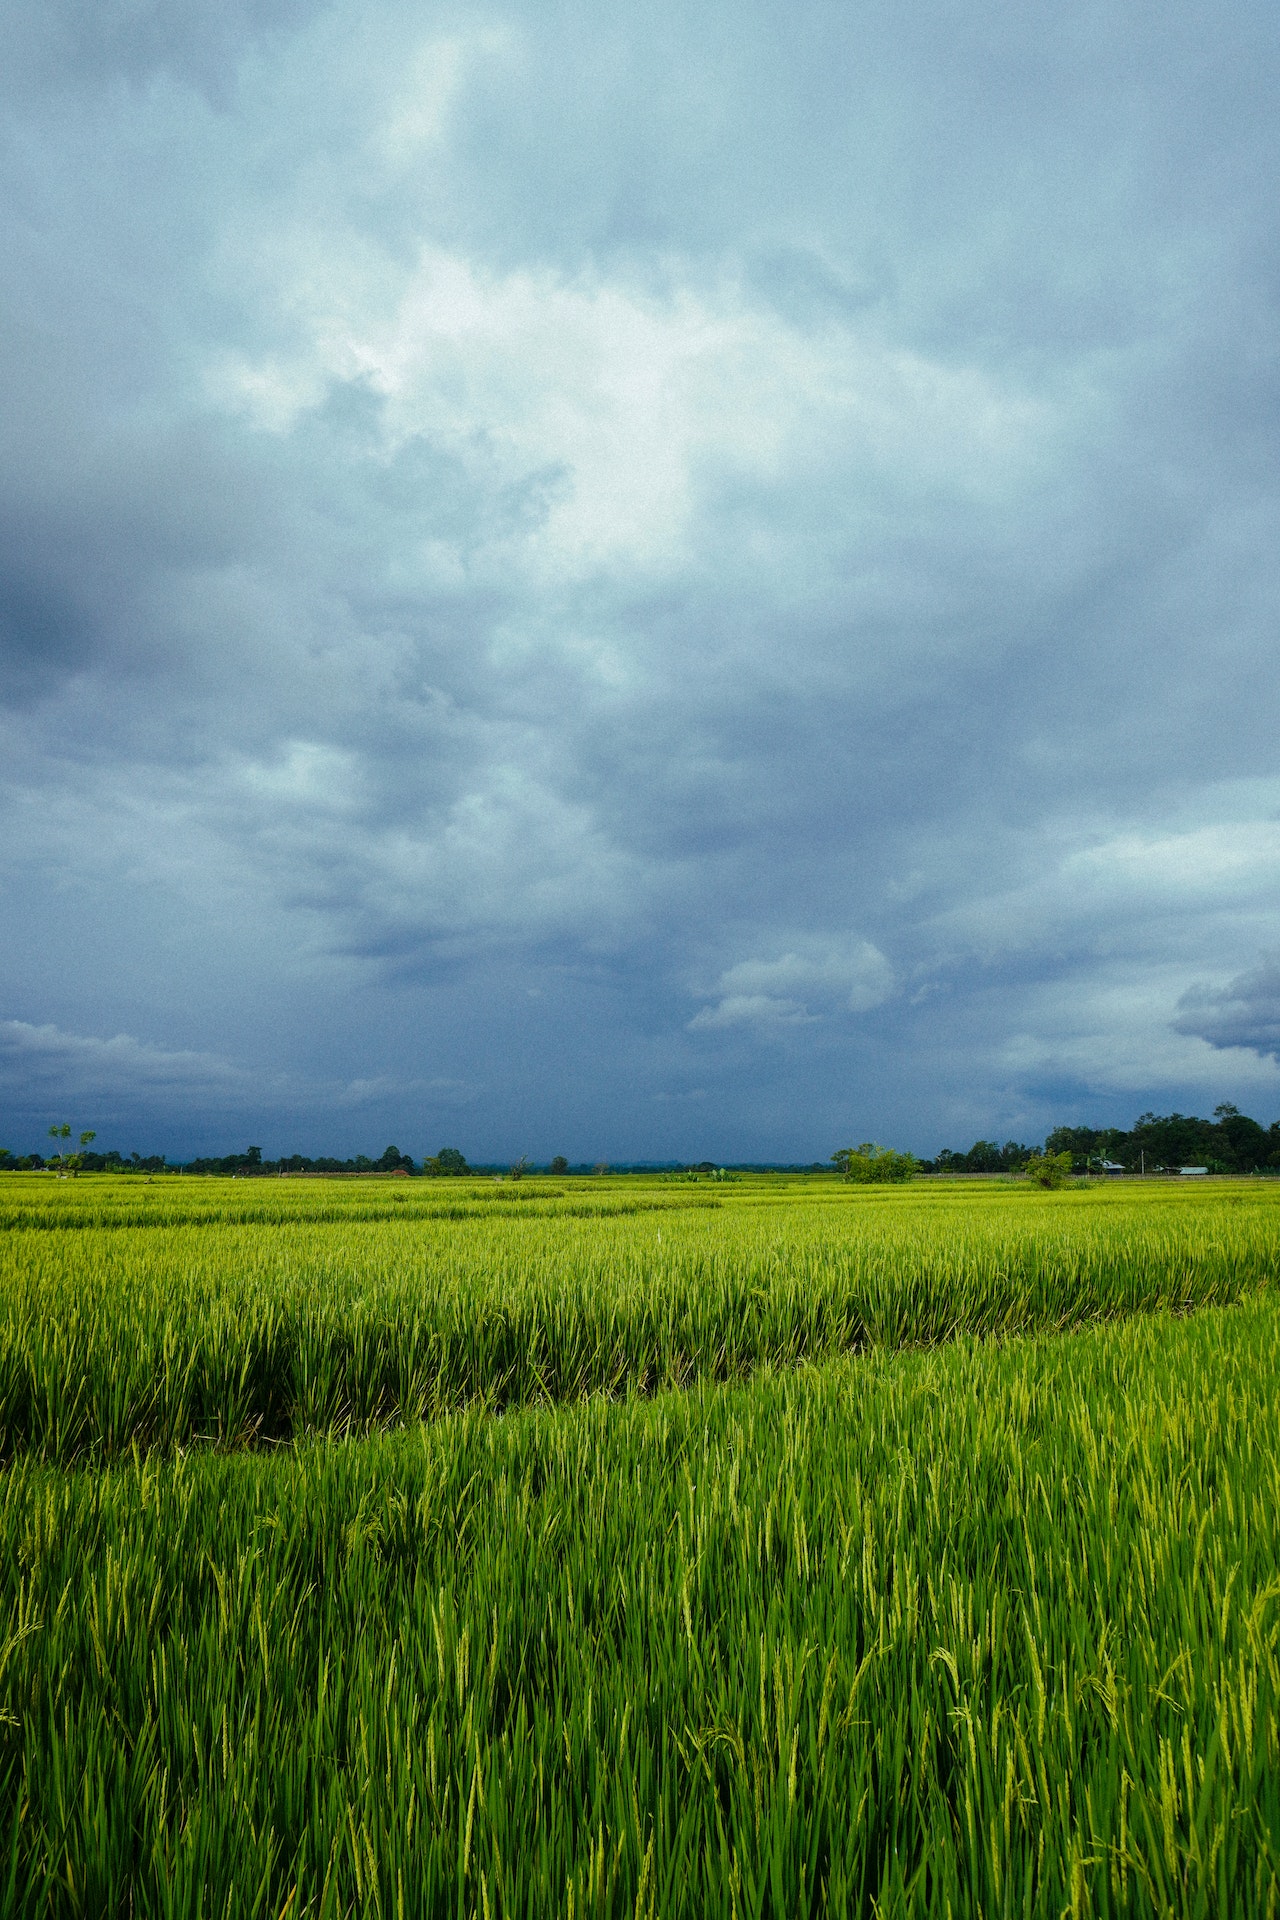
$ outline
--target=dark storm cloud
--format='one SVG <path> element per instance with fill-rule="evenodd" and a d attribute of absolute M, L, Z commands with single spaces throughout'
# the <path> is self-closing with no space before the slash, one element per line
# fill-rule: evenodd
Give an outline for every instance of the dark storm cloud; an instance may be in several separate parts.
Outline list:
<path fill-rule="evenodd" d="M 1110 10 L 760 5 L 651 9 L 644 31 L 594 5 L 8 7 L 0 597 L 9 918 L 0 946 L 14 1031 L 74 1035 L 137 1116 L 173 1115 L 141 1061 L 222 1061 L 192 1100 L 191 1143 L 259 1110 L 335 1149 L 355 1122 L 400 1134 L 461 1088 L 476 1151 L 671 1152 L 812 1153 L 835 1135 L 1035 1128 L 1070 1108 L 1274 1097 L 1276 1067 L 1223 1033 L 1243 956 L 1277 940 L 1276 454 L 1275 17 L 1263 8 Z M 73 1056 L 42 1040 L 8 1049 L 11 1110 L 35 1113 Z"/>
<path fill-rule="evenodd" d="M 53 677 L 66 672 L 90 657 L 90 628 L 84 612 L 60 593 L 56 582 L 29 564 L 0 574 L 0 668 L 3 672 L 6 692 L 10 698 L 30 697 Z"/>
<path fill-rule="evenodd" d="M 1189 989 L 1180 1002 L 1180 1015 L 1175 1024 L 1178 1031 L 1199 1036 L 1218 1049 L 1245 1048 L 1280 1061 L 1280 958 L 1273 956 L 1216 991 L 1201 987 Z"/>
<path fill-rule="evenodd" d="M 209 1139 L 226 1137 L 228 1130 L 268 1126 L 276 1131 L 306 1128 L 308 1113 L 319 1106 L 329 1122 L 359 1130 L 367 1128 L 388 1102 L 411 1101 L 420 1121 L 455 1118 L 473 1103 L 479 1090 L 443 1076 L 425 1079 L 391 1075 L 323 1081 L 251 1070 L 214 1054 L 161 1049 L 121 1032 L 105 1040 L 20 1021 L 0 1021 L 0 1093 L 7 1121 L 40 1145 L 47 1115 L 92 1114 L 96 1129 L 144 1126 L 158 1130 L 155 1144 L 163 1145 L 176 1129 L 209 1131 Z"/>
<path fill-rule="evenodd" d="M 125 1033 L 103 1040 L 66 1033 L 51 1025 L 38 1027 L 23 1021 L 0 1022 L 0 1081 L 11 1094 L 39 1086 L 56 1101 L 67 1099 L 111 1100 L 120 1096 L 160 1093 L 162 1098 L 189 1098 L 194 1089 L 202 1099 L 224 1096 L 240 1077 L 234 1067 L 214 1056 L 190 1051 L 168 1051 L 140 1044 Z"/>
<path fill-rule="evenodd" d="M 104 80 L 124 80 L 137 86 L 166 74 L 216 98 L 226 94 L 247 51 L 277 30 L 299 25 L 318 10 L 314 0 L 120 0 L 87 7 L 78 0 L 51 0 L 36 9 L 18 0 L 8 0 L 0 13 L 6 30 L 7 66 L 14 83 L 57 90 L 100 87 Z"/>

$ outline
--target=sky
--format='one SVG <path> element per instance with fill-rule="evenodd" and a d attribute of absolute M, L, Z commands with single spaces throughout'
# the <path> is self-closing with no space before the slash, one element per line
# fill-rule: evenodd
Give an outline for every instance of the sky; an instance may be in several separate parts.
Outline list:
<path fill-rule="evenodd" d="M 1279 14 L 1262 0 L 1054 5 L 1045 0 L 657 0 L 626 10 L 593 1 L 0 0 L 0 1145 L 30 1152 L 63 1119 L 127 1153 L 464 1151 L 472 1158 L 807 1160 L 866 1138 L 921 1152 L 1232 1101 L 1266 1123 L 1280 1115 L 1280 387 Z"/>

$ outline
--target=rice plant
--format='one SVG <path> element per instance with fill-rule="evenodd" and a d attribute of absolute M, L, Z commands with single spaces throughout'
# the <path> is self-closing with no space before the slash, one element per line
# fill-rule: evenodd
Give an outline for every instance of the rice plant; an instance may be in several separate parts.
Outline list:
<path fill-rule="evenodd" d="M 95 1473 L 17 1460 L 0 1482 L 0 1751 L 4 1908 L 10 1914 L 656 1916 L 669 1920 L 808 1915 L 1275 1915 L 1280 1890 L 1280 1304 L 1264 1289 L 1233 1308 L 1133 1317 L 1071 1333 L 863 1354 L 674 1394 L 489 1415 L 479 1408 L 409 1432 L 255 1452 L 141 1455 Z"/>
<path fill-rule="evenodd" d="M 131 1450 L 288 1439 L 320 1431 L 360 1432 L 433 1417 L 475 1403 L 491 1410 L 742 1378 L 754 1371 L 837 1354 L 935 1344 L 963 1335 L 1004 1337 L 1132 1313 L 1226 1302 L 1273 1278 L 1280 1249 L 1280 1194 L 1261 1184 L 1207 1194 L 1080 1192 L 1040 1195 L 1013 1188 L 844 1189 L 755 1182 L 713 1202 L 651 1183 L 601 1182 L 598 1193 L 510 1203 L 438 1193 L 447 1183 L 419 1182 L 402 1202 L 389 1181 L 375 1202 L 339 1185 L 331 1217 L 314 1218 L 313 1184 L 233 1181 L 38 1185 L 21 1175 L 0 1183 L 0 1204 L 22 1219 L 0 1241 L 0 1457 L 103 1461 Z"/>

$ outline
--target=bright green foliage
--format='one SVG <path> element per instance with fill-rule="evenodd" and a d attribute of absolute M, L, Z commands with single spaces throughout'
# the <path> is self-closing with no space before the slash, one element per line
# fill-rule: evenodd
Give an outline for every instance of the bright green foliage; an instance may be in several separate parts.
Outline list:
<path fill-rule="evenodd" d="M 1072 1170 L 1072 1153 L 1065 1150 L 1056 1154 L 1037 1153 L 1029 1157 L 1023 1170 L 1027 1178 L 1034 1184 L 1042 1188 L 1056 1190 L 1064 1186 Z"/>
<path fill-rule="evenodd" d="M 0 1706 L 5 1911 L 13 1914 L 651 1916 L 680 1920 L 803 1915 L 1274 1916 L 1280 1892 L 1280 1313 L 1265 1293 L 1235 1309 L 1139 1318 L 1069 1336 L 841 1361 L 682 1395 L 448 1421 L 406 1435 L 256 1454 L 149 1457 L 94 1475 L 18 1462 L 0 1489 L 0 1591 L 6 1616 Z"/>
<path fill-rule="evenodd" d="M 832 1156 L 832 1161 L 846 1181 L 864 1184 L 899 1184 L 907 1181 L 920 1171 L 920 1164 L 912 1155 L 881 1147 L 871 1142 L 864 1142 L 856 1148 L 842 1149 Z"/>
<path fill-rule="evenodd" d="M 537 1182 L 335 1184 L 279 1181 L 83 1179 L 73 1187 L 15 1174 L 0 1181 L 10 1229 L 0 1245 L 0 1453 L 67 1461 L 116 1457 L 132 1448 L 285 1439 L 314 1430 L 360 1431 L 482 1403 L 492 1409 L 743 1377 L 756 1368 L 875 1348 L 935 1344 L 961 1334 L 1005 1336 L 1144 1310 L 1231 1300 L 1278 1269 L 1280 1213 L 1268 1188 L 1219 1189 L 1214 1194 L 1022 1191 L 746 1181 L 717 1193 L 601 1177 L 583 1197 Z"/>

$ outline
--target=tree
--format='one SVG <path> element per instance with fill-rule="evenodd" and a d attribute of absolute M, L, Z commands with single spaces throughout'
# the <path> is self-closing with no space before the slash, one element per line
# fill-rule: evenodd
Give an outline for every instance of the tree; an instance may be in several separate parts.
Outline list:
<path fill-rule="evenodd" d="M 1149 1112 L 1140 1116 L 1126 1142 L 1122 1157 L 1127 1165 L 1145 1167 L 1147 1173 L 1159 1168 L 1209 1164 L 1218 1159 L 1225 1144 L 1212 1122 L 1176 1112 L 1162 1117 Z"/>
<path fill-rule="evenodd" d="M 394 1145 L 389 1144 L 376 1164 L 377 1170 L 390 1172 L 401 1171 L 411 1173 L 416 1169 L 411 1156 L 404 1154 Z"/>
<path fill-rule="evenodd" d="M 439 1176 L 457 1176 L 466 1175 L 470 1170 L 464 1156 L 456 1148 L 444 1147 L 434 1156 L 424 1159 L 423 1166 L 424 1173 Z"/>
<path fill-rule="evenodd" d="M 1271 1149 L 1267 1134 L 1257 1122 L 1240 1112 L 1234 1105 L 1222 1104 L 1213 1110 L 1218 1124 L 1216 1131 L 1222 1137 L 1218 1153 L 1235 1171 L 1250 1172 L 1267 1163 Z"/>
<path fill-rule="evenodd" d="M 527 1156 L 522 1156 L 509 1167 L 509 1178 L 517 1181 L 523 1178 L 529 1170 L 529 1162 Z"/>
<path fill-rule="evenodd" d="M 1028 1159 L 1024 1171 L 1027 1177 L 1035 1184 L 1046 1189 L 1060 1189 L 1072 1170 L 1072 1154 L 1068 1149 L 1057 1154 L 1035 1153 Z"/>
<path fill-rule="evenodd" d="M 1020 1171 L 1030 1149 L 1020 1143 L 1010 1140 L 1001 1145 L 981 1138 L 966 1152 L 959 1153 L 947 1148 L 942 1150 L 932 1163 L 932 1171 L 954 1174 L 995 1174 Z"/>
<path fill-rule="evenodd" d="M 549 1172 L 556 1176 L 567 1175 L 569 1168 L 569 1164 L 566 1157 L 562 1155 L 557 1155 L 550 1161 Z"/>
<path fill-rule="evenodd" d="M 60 1173 L 73 1175 L 81 1169 L 84 1163 L 86 1151 L 96 1137 L 96 1132 L 90 1129 L 81 1132 L 79 1136 L 79 1152 L 68 1154 L 65 1143 L 69 1141 L 72 1131 L 69 1123 L 50 1125 L 49 1136 L 58 1143 L 57 1160 Z"/>
<path fill-rule="evenodd" d="M 1066 1151 L 1071 1154 L 1073 1169 L 1079 1173 L 1098 1166 L 1103 1160 L 1111 1160 L 1117 1157 L 1126 1137 L 1122 1130 L 1114 1128 L 1101 1129 L 1062 1126 L 1054 1129 L 1048 1136 L 1044 1144 L 1044 1153 L 1052 1155 Z"/>
<path fill-rule="evenodd" d="M 912 1155 L 880 1147 L 873 1142 L 864 1142 L 857 1147 L 838 1150 L 831 1158 L 845 1180 L 856 1183 L 901 1183 L 911 1179 L 920 1169 L 920 1164 Z"/>
<path fill-rule="evenodd" d="M 85 1130 L 79 1134 L 79 1151 L 65 1160 L 66 1167 L 71 1173 L 76 1174 L 84 1167 L 88 1148 L 96 1137 L 96 1130 Z"/>

